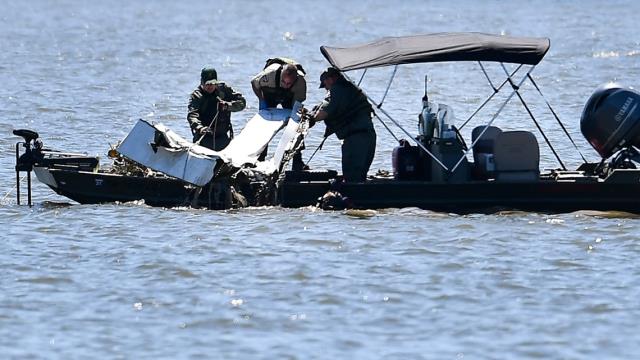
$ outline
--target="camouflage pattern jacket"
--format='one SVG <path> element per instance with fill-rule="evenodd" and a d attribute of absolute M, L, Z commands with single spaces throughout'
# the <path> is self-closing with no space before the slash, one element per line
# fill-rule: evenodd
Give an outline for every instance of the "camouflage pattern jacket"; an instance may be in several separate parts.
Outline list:
<path fill-rule="evenodd" d="M 236 92 L 230 87 L 221 82 L 217 84 L 216 90 L 212 93 L 208 93 L 200 86 L 194 90 L 190 97 L 188 108 L 187 120 L 194 135 L 198 133 L 202 128 L 209 126 L 215 137 L 227 134 L 231 129 L 230 113 L 240 111 L 244 109 L 246 105 L 246 101 L 241 93 Z M 230 103 L 228 110 L 219 111 L 219 104 L 220 100 Z M 212 124 L 214 119 L 216 119 L 216 123 Z"/>

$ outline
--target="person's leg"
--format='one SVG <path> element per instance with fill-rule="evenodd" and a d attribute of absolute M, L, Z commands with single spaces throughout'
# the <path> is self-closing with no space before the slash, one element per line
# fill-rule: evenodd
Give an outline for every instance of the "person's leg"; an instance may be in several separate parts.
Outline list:
<path fill-rule="evenodd" d="M 260 155 L 259 156 L 257 160 L 260 161 L 264 161 L 266 158 L 268 151 L 268 145 L 266 145 L 264 149 Z"/>
<path fill-rule="evenodd" d="M 365 181 L 369 169 L 375 153 L 376 140 L 376 136 L 374 132 L 363 132 L 351 135 L 344 139 L 342 146 L 342 170 L 345 181 L 350 182 L 358 182 Z"/>
<path fill-rule="evenodd" d="M 213 150 L 213 136 L 209 134 L 206 134 L 202 139 L 199 144 L 199 145 Z M 201 135 L 197 135 L 193 137 L 193 143 L 195 143 L 200 139 Z"/>
<path fill-rule="evenodd" d="M 227 147 L 231 140 L 230 136 L 225 135 L 216 137 L 214 143 L 213 143 L 211 148 L 215 151 L 220 151 Z"/>
<path fill-rule="evenodd" d="M 365 180 L 367 175 L 367 174 L 373 161 L 375 154 L 377 137 L 375 131 L 371 131 L 370 133 L 366 133 L 366 147 L 367 153 L 365 158 L 363 176 Z"/>
<path fill-rule="evenodd" d="M 303 161 L 302 156 L 302 152 L 305 148 L 304 139 L 299 149 L 294 155 L 292 159 L 292 163 L 291 170 L 294 171 L 301 171 L 306 169 L 304 168 L 308 169 L 308 167 Z"/>

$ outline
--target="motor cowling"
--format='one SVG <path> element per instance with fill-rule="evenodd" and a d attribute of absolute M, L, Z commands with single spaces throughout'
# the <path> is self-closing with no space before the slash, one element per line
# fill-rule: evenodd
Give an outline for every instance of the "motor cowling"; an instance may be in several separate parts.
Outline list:
<path fill-rule="evenodd" d="M 607 158 L 622 148 L 630 146 L 640 146 L 640 93 L 632 89 L 623 87 L 614 83 L 609 83 L 598 88 L 591 96 L 586 103 L 580 120 L 581 130 L 584 137 L 603 158 Z"/>

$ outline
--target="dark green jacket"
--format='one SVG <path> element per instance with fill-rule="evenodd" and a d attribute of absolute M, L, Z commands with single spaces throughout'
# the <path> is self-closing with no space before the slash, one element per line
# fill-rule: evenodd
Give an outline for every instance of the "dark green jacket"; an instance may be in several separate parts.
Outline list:
<path fill-rule="evenodd" d="M 335 133 L 339 139 L 344 139 L 352 134 L 369 131 L 374 131 L 373 125 L 371 120 L 372 108 L 364 94 L 355 85 L 341 78 L 334 83 L 320 107 L 320 110 L 327 112 L 328 116 L 325 120 L 326 129 L 325 136 Z"/>
<path fill-rule="evenodd" d="M 214 92 L 210 94 L 203 90 L 202 85 L 194 90 L 190 97 L 188 108 L 187 122 L 189 122 L 192 133 L 196 134 L 202 127 L 206 127 L 210 125 L 218 112 L 218 99 L 232 103 L 231 104 L 228 111 L 221 111 L 216 120 L 216 124 L 210 126 L 211 130 L 215 132 L 214 136 L 218 136 L 226 134 L 231 129 L 230 112 L 235 112 L 243 110 L 246 105 L 246 101 L 242 95 L 223 83 L 218 83 L 217 88 Z"/>

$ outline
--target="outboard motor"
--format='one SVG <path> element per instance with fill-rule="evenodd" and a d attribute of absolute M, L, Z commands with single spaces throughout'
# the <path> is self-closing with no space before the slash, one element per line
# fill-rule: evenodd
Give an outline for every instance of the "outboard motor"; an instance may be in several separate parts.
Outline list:
<path fill-rule="evenodd" d="M 623 87 L 614 83 L 609 83 L 598 88 L 587 101 L 581 117 L 581 131 L 583 135 L 604 160 L 623 148 L 633 146 L 640 147 L 640 93 L 632 89 Z"/>

